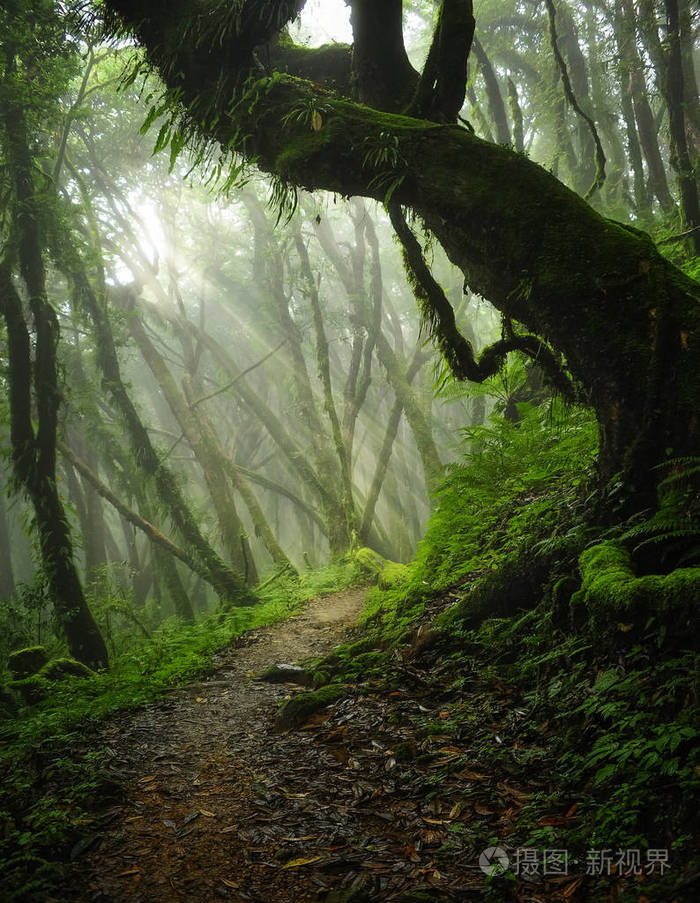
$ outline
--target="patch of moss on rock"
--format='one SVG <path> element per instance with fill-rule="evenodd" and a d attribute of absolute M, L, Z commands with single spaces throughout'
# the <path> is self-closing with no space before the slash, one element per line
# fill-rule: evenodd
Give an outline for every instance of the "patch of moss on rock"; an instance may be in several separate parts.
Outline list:
<path fill-rule="evenodd" d="M 27 677 L 10 683 L 10 689 L 20 694 L 26 705 L 33 705 L 48 697 L 51 691 L 53 683 L 72 677 L 87 678 L 92 676 L 96 673 L 83 664 L 75 660 L 67 658 L 60 658 L 46 663 L 38 672 Z"/>
<path fill-rule="evenodd" d="M 275 728 L 281 731 L 302 725 L 312 715 L 321 710 L 344 695 L 346 690 L 342 684 L 334 683 L 309 692 L 300 693 L 285 702 L 278 713 L 275 722 Z"/>
<path fill-rule="evenodd" d="M 10 653 L 8 660 L 8 667 L 15 681 L 20 681 L 40 671 L 49 662 L 49 657 L 44 647 L 40 645 L 28 647 Z"/>
<path fill-rule="evenodd" d="M 375 577 L 381 589 L 390 589 L 405 582 L 410 572 L 406 565 L 386 559 L 368 547 L 362 547 L 355 552 L 355 559 L 367 574 Z"/>
<path fill-rule="evenodd" d="M 313 685 L 315 689 L 317 689 L 326 685 L 331 682 L 331 675 L 329 671 L 319 667 L 313 674 Z"/>
<path fill-rule="evenodd" d="M 362 568 L 369 573 L 379 576 L 384 568 L 387 562 L 384 558 L 369 547 L 362 547 L 355 552 L 355 559 Z"/>
<path fill-rule="evenodd" d="M 54 681 L 61 680 L 67 677 L 76 677 L 87 678 L 92 676 L 96 673 L 85 665 L 73 659 L 65 658 L 52 660 L 41 669 L 39 676 L 49 681 Z"/>
<path fill-rule="evenodd" d="M 392 561 L 386 561 L 385 566 L 379 576 L 378 585 L 381 589 L 391 589 L 401 585 L 407 581 L 411 571 L 407 565 Z"/>

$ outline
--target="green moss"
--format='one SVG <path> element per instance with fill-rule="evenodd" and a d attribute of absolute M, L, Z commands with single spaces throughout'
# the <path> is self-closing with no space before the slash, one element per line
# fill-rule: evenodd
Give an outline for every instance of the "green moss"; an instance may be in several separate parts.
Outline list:
<path fill-rule="evenodd" d="M 328 684 L 331 679 L 331 675 L 329 671 L 319 667 L 313 674 L 313 685 L 315 690 Z"/>
<path fill-rule="evenodd" d="M 36 673 L 26 678 L 13 681 L 9 684 L 10 689 L 20 694 L 26 705 L 33 705 L 38 703 L 47 698 L 50 692 L 51 684 Z"/>
<path fill-rule="evenodd" d="M 679 568 L 666 575 L 635 576 L 630 555 L 621 543 L 614 541 L 605 541 L 585 550 L 579 559 L 582 582 L 581 589 L 571 597 L 572 613 L 576 616 L 577 609 L 584 607 L 589 614 L 592 627 L 596 633 L 608 631 L 611 621 L 629 620 L 642 625 L 650 616 L 664 615 L 664 622 L 683 632 L 687 629 L 687 621 L 693 618 L 700 600 L 700 568 Z"/>
<path fill-rule="evenodd" d="M 15 680 L 19 681 L 29 677 L 42 669 L 47 663 L 49 659 L 44 647 L 40 645 L 28 647 L 10 653 L 8 660 L 8 667 Z"/>
<path fill-rule="evenodd" d="M 309 717 L 343 696 L 345 692 L 343 685 L 335 683 L 320 688 L 316 690 L 297 694 L 283 704 L 276 718 L 275 726 L 277 730 L 286 730 L 304 723 Z"/>
<path fill-rule="evenodd" d="M 357 550 L 354 556 L 355 560 L 368 575 L 373 575 L 377 580 L 380 589 L 390 589 L 405 583 L 410 575 L 410 570 L 406 565 L 386 559 L 370 548 L 364 547 Z"/>
<path fill-rule="evenodd" d="M 348 661 L 345 671 L 345 676 L 358 679 L 362 679 L 376 674 L 378 670 L 384 666 L 386 659 L 386 653 L 376 650 L 366 652 L 354 657 Z"/>
<path fill-rule="evenodd" d="M 378 583 L 380 589 L 390 589 L 402 585 L 408 581 L 410 574 L 410 568 L 406 565 L 388 560 L 380 575 Z"/>
<path fill-rule="evenodd" d="M 5 717 L 9 717 L 15 714 L 17 709 L 17 700 L 12 691 L 3 687 L 0 687 L 0 718 Z"/>
<path fill-rule="evenodd" d="M 27 705 L 34 705 L 50 697 L 53 683 L 70 677 L 88 678 L 96 674 L 86 666 L 72 659 L 63 658 L 49 661 L 36 673 L 10 683 L 10 689 L 20 694 Z"/>
<path fill-rule="evenodd" d="M 355 552 L 355 558 L 362 568 L 371 574 L 380 575 L 387 563 L 386 559 L 368 547 L 362 547 Z"/>
<path fill-rule="evenodd" d="M 38 675 L 46 680 L 51 681 L 61 680 L 70 676 L 86 678 L 94 676 L 95 672 L 88 667 L 73 659 L 63 658 L 53 660 L 45 665 L 41 670 Z"/>

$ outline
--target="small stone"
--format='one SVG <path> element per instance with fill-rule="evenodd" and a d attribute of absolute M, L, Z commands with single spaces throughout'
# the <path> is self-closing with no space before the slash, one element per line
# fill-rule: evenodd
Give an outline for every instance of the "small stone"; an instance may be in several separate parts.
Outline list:
<path fill-rule="evenodd" d="M 313 683 L 313 676 L 301 666 L 293 664 L 276 664 L 262 673 L 258 678 L 259 680 L 272 683 L 293 683 L 305 686 L 311 686 Z"/>

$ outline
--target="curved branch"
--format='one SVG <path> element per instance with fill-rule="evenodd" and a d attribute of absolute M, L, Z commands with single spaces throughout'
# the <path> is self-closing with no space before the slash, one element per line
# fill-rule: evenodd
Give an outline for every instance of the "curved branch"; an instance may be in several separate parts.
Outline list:
<path fill-rule="evenodd" d="M 530 357 L 541 367 L 557 390 L 566 397 L 573 399 L 574 395 L 573 385 L 551 350 L 537 337 L 530 334 L 520 335 L 512 333 L 504 338 L 485 347 L 477 360 L 471 343 L 460 333 L 456 323 L 453 309 L 442 289 L 434 278 L 424 258 L 419 244 L 405 220 L 398 202 L 392 200 L 388 205 L 389 215 L 394 229 L 402 245 L 404 263 L 424 321 L 428 324 L 431 335 L 436 341 L 454 376 L 458 379 L 481 383 L 499 370 L 509 352 L 518 350 Z"/>

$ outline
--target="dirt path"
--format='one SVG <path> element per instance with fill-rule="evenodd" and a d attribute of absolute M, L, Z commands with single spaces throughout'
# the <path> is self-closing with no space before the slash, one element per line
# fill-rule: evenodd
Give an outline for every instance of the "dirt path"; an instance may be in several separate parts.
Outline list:
<path fill-rule="evenodd" d="M 274 731 L 274 717 L 281 699 L 300 688 L 251 680 L 269 666 L 324 654 L 350 636 L 365 596 L 361 589 L 316 599 L 290 620 L 244 634 L 217 656 L 212 677 L 174 692 L 170 698 L 115 717 L 104 729 L 102 741 L 112 761 L 109 769 L 125 790 L 120 804 L 95 815 L 91 833 L 77 852 L 73 879 L 51 903 L 211 903 L 220 899 L 241 903 L 470 903 L 483 902 L 486 883 L 478 859 L 492 837 L 508 837 L 529 799 L 548 788 L 548 777 L 525 774 L 517 763 L 497 773 L 475 761 L 469 727 L 448 729 L 451 715 L 464 700 L 449 662 L 416 660 L 415 646 L 394 653 L 388 674 L 362 679 L 347 695 L 297 729 L 284 733 Z M 581 901 L 609 897 L 586 894 L 583 874 L 529 877 L 502 889 L 502 901 Z M 502 707 L 503 729 L 514 705 L 504 684 L 498 697 L 475 690 L 472 714 L 490 725 Z"/>
<path fill-rule="evenodd" d="M 102 734 L 111 760 L 110 774 L 126 786 L 126 801 L 102 814 L 92 836 L 95 846 L 82 861 L 76 886 L 66 889 L 65 901 L 208 901 L 216 900 L 295 901 L 319 898 L 302 894 L 287 869 L 285 878 L 271 883 L 271 869 L 260 857 L 265 824 L 284 822 L 287 841 L 301 856 L 305 842 L 298 839 L 311 829 L 297 830 L 299 819 L 290 819 L 272 803 L 282 797 L 293 811 L 308 809 L 304 796 L 290 794 L 281 786 L 271 747 L 285 744 L 285 737 L 271 732 L 279 701 L 299 688 L 256 681 L 250 678 L 272 664 L 295 662 L 312 655 L 323 655 L 346 638 L 362 609 L 366 589 L 355 589 L 316 599 L 289 620 L 244 634 L 215 657 L 215 671 L 208 680 L 188 685 L 167 699 L 115 718 Z M 309 786 L 320 763 L 313 755 L 305 765 Z"/>

